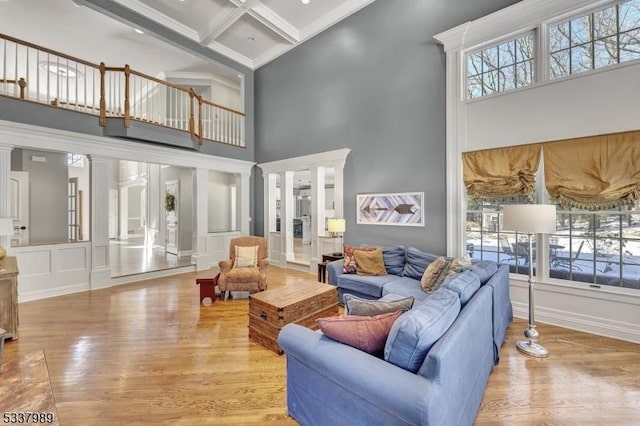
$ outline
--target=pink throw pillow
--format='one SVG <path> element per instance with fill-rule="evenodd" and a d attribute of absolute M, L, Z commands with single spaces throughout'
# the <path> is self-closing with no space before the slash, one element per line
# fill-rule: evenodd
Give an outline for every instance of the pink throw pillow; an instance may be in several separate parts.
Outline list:
<path fill-rule="evenodd" d="M 317 319 L 317 324 L 323 333 L 328 337 L 371 354 L 375 354 L 380 352 L 384 349 L 387 338 L 391 328 L 396 319 L 402 315 L 402 310 L 397 312 L 387 313 L 374 316 L 366 316 L 344 315 Z"/>

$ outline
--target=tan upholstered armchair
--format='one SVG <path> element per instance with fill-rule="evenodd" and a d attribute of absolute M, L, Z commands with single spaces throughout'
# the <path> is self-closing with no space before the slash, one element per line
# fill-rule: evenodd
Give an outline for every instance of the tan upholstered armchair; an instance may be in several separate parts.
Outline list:
<path fill-rule="evenodd" d="M 220 276 L 218 280 L 218 284 L 219 290 L 227 296 L 229 291 L 247 291 L 254 293 L 267 289 L 267 278 L 266 276 L 268 264 L 267 256 L 268 248 L 266 238 L 251 236 L 246 236 L 232 239 L 230 243 L 229 259 L 225 260 L 219 262 L 220 270 Z M 243 247 L 250 247 L 257 246 L 257 266 L 237 267 L 236 262 L 236 246 Z"/>

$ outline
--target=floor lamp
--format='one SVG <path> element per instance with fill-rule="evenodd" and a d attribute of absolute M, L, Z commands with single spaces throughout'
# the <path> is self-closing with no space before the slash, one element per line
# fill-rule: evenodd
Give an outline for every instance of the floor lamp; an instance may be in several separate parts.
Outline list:
<path fill-rule="evenodd" d="M 527 204 L 520 205 L 507 205 L 503 206 L 503 229 L 527 234 L 528 242 L 528 263 L 529 267 L 528 276 L 529 298 L 529 322 L 528 327 L 524 332 L 524 337 L 529 340 L 518 341 L 516 344 L 518 350 L 527 355 L 535 357 L 548 357 L 548 351 L 545 347 L 538 343 L 539 334 L 535 327 L 534 312 L 534 291 L 532 278 L 533 264 L 533 255 L 532 236 L 536 234 L 545 234 L 555 232 L 556 228 L 556 210 L 555 205 Z"/>

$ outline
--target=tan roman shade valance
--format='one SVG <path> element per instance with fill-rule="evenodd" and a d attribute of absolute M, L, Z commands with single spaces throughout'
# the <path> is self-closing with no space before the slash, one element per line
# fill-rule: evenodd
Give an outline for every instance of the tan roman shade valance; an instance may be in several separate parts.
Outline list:
<path fill-rule="evenodd" d="M 621 206 L 634 204 L 640 197 L 640 131 L 580 138 L 544 144 L 544 163 L 546 187 L 550 196 L 559 206 L 593 210 L 616 208 Z"/>
<path fill-rule="evenodd" d="M 539 166 L 541 144 L 528 145 L 511 147 L 463 153 L 463 178 L 469 196 L 477 200 L 482 198 L 491 199 L 528 198 L 532 196 L 535 184 L 535 175 Z"/>

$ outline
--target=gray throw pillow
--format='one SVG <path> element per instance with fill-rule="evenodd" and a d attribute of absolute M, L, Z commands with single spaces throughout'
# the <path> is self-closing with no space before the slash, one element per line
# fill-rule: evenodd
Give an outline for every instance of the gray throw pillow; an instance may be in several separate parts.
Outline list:
<path fill-rule="evenodd" d="M 412 296 L 398 300 L 390 301 L 367 300 L 359 298 L 350 294 L 345 294 L 344 299 L 345 307 L 347 315 L 366 316 L 373 316 L 392 312 L 401 311 L 405 312 L 412 308 L 414 301 L 414 297 Z"/>

